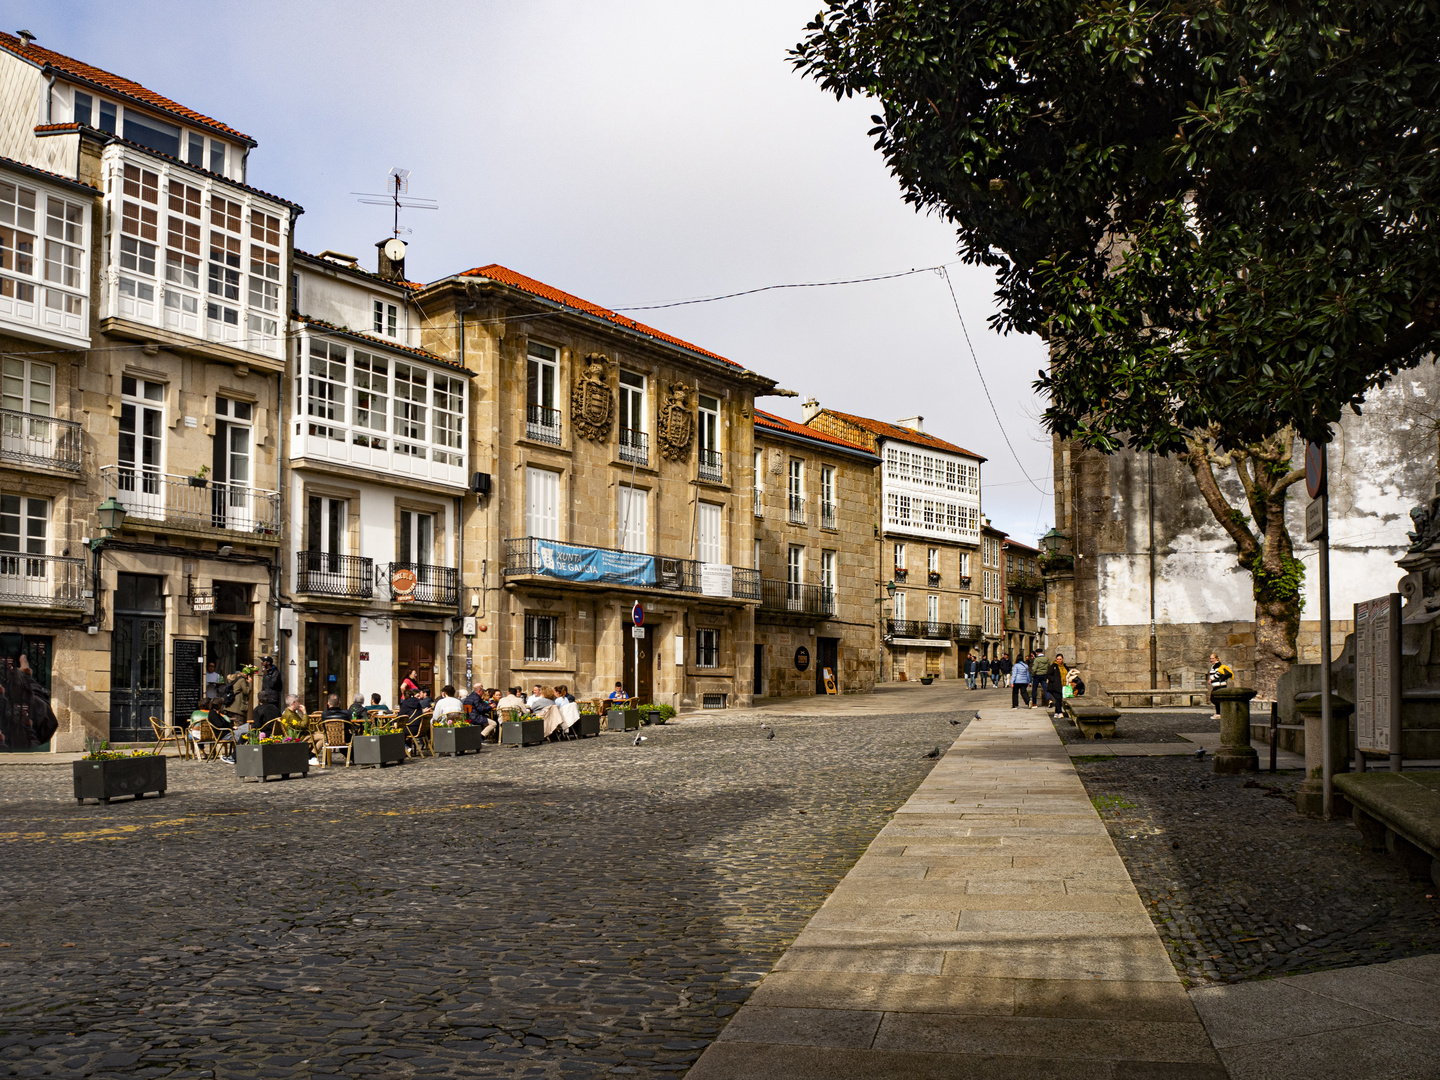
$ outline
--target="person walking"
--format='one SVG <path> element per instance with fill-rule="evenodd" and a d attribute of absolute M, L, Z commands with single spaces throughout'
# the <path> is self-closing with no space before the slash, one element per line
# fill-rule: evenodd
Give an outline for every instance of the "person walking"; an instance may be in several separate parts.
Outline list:
<path fill-rule="evenodd" d="M 978 664 L 979 684 L 981 689 L 988 688 L 989 679 L 991 668 L 991 664 L 989 658 L 982 658 Z"/>
<path fill-rule="evenodd" d="M 1216 720 L 1221 718 L 1218 706 L 1215 702 L 1214 692 L 1219 689 L 1227 688 L 1234 675 L 1233 669 L 1221 662 L 1217 654 L 1212 652 L 1210 658 L 1211 664 L 1208 676 L 1208 681 L 1211 693 L 1210 700 L 1214 712 L 1211 719 Z"/>
<path fill-rule="evenodd" d="M 1063 719 L 1064 715 L 1063 696 L 1063 679 L 1061 665 L 1057 662 L 1053 662 L 1048 665 L 1045 677 L 1047 695 L 1050 700 L 1052 714 L 1057 719 Z"/>
<path fill-rule="evenodd" d="M 1011 671 L 1012 709 L 1019 708 L 1019 703 L 1023 700 L 1027 708 L 1030 707 L 1030 692 L 1031 672 L 1023 657 L 1013 662 Z"/>
<path fill-rule="evenodd" d="M 1006 686 L 1010 685 L 1013 669 L 1013 662 L 1011 656 L 1007 653 L 1000 661 L 1002 684 Z"/>
<path fill-rule="evenodd" d="M 968 690 L 976 690 L 976 678 L 978 667 L 977 662 L 973 654 L 967 654 L 967 658 L 965 664 L 965 672 Z"/>
<path fill-rule="evenodd" d="M 1031 663 L 1032 679 L 1034 687 L 1034 694 L 1031 707 L 1036 707 L 1049 704 L 1048 687 L 1048 670 L 1050 663 L 1048 659 L 1043 653 L 1036 653 Z"/>

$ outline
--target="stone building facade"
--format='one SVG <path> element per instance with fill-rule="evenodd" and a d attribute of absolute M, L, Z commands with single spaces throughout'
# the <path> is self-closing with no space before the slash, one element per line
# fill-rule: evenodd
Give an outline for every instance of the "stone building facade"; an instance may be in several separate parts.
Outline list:
<path fill-rule="evenodd" d="M 187 715 L 203 684 L 206 660 L 234 669 L 274 647 L 277 561 L 282 520 L 279 484 L 285 295 L 297 205 L 244 184 L 251 138 L 135 84 L 8 34 L 0 34 L 0 149 L 15 165 L 57 174 L 47 179 L 30 172 L 8 192 L 28 191 L 35 207 L 13 206 L 4 227 L 30 239 L 31 252 L 11 246 L 2 275 L 0 323 L 18 332 L 6 383 L 7 462 L 26 465 L 24 479 L 6 471 L 7 523 L 14 580 L 0 584 L 0 643 L 32 653 L 49 636 L 52 702 L 60 724 L 53 748 L 77 750 L 89 734 L 123 741 L 151 737 L 150 716 Z M 111 500 L 127 510 L 122 526 L 103 537 L 96 510 Z M 56 585 L 48 604 L 38 604 L 31 568 Z M 49 425 L 40 385 L 54 376 Z M 75 213 L 55 215 L 56 199 L 74 199 Z"/>
<path fill-rule="evenodd" d="M 1250 576 L 1235 563 L 1235 548 L 1202 499 L 1185 462 L 1131 452 L 1103 455 L 1055 440 L 1056 528 L 1064 537 L 1062 556 L 1047 569 L 1051 643 L 1086 669 L 1091 682 L 1109 692 L 1151 688 L 1151 612 L 1153 603 L 1155 684 L 1161 689 L 1203 692 L 1209 654 L 1217 651 L 1236 671 L 1241 685 L 1253 679 L 1255 637 Z M 1372 392 L 1361 416 L 1344 413 L 1330 448 L 1332 655 L 1337 655 L 1352 627 L 1352 605 L 1395 590 L 1395 562 L 1408 547 L 1409 509 L 1432 498 L 1436 472 L 1436 431 L 1440 426 L 1440 372 L 1427 365 L 1402 374 L 1391 386 Z M 1316 548 L 1304 540 L 1304 483 L 1294 486 L 1287 502 L 1287 526 L 1305 570 L 1304 609 L 1298 645 L 1300 663 L 1320 661 Z M 1218 476 L 1233 506 L 1245 507 L 1233 469 Z M 1297 442 L 1292 461 L 1303 468 L 1303 445 Z"/>
<path fill-rule="evenodd" d="M 1002 654 L 1014 658 L 1046 649 L 1042 608 L 1044 604 L 1044 583 L 1041 575 L 1039 550 L 1007 537 L 1001 541 L 1000 549 L 1003 566 L 1003 639 L 1000 646 Z"/>
<path fill-rule="evenodd" d="M 493 263 L 441 279 L 415 291 L 411 300 L 422 317 L 421 347 L 466 367 L 474 385 L 469 430 L 477 494 L 463 501 L 461 572 L 473 600 L 472 663 L 488 682 L 518 685 L 566 683 L 578 697 L 599 696 L 621 681 L 633 697 L 682 706 L 726 707 L 751 703 L 754 683 L 753 610 L 761 601 L 759 572 L 754 568 L 753 461 L 754 398 L 773 391 L 776 384 L 735 362 Z"/>
<path fill-rule="evenodd" d="M 805 426 L 864 447 L 881 458 L 879 495 L 875 526 L 882 542 L 879 567 L 884 595 L 881 626 L 884 648 L 880 679 L 900 680 L 924 677 L 956 678 L 961 674 L 965 658 L 981 644 L 980 541 L 981 518 L 980 471 L 985 458 L 925 432 L 919 415 L 894 424 L 823 408 L 813 399 L 804 403 Z"/>
<path fill-rule="evenodd" d="M 840 694 L 872 691 L 879 666 L 878 601 L 879 541 L 873 533 L 877 516 L 879 456 L 859 445 L 759 410 L 755 411 L 753 513 L 755 521 L 754 564 L 761 572 L 761 602 L 755 613 L 754 696 L 803 696 L 828 693 L 826 672 L 832 676 L 828 685 Z"/>

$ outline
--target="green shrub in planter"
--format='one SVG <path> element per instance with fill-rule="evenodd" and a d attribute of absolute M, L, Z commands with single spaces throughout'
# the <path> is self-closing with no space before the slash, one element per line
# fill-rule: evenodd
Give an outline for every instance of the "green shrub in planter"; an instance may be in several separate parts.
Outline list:
<path fill-rule="evenodd" d="M 87 756 L 73 763 L 74 796 L 80 804 L 90 797 L 108 805 L 112 798 L 129 795 L 138 800 L 151 791 L 162 798 L 167 788 L 166 759 L 161 755 L 140 752 L 125 754 L 110 749 L 108 743 L 87 737 Z"/>

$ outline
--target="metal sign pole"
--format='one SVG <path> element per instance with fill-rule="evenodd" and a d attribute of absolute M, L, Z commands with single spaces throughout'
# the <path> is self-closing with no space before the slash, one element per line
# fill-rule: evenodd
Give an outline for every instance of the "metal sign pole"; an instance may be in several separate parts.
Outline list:
<path fill-rule="evenodd" d="M 1328 519 L 1328 464 L 1325 444 L 1308 442 L 1305 456 L 1307 492 L 1313 500 L 1319 500 L 1318 529 L 1307 520 L 1307 539 L 1318 540 L 1320 620 L 1320 675 L 1322 766 L 1322 811 L 1325 821 L 1333 818 L 1333 777 L 1331 685 L 1330 600 Z"/>

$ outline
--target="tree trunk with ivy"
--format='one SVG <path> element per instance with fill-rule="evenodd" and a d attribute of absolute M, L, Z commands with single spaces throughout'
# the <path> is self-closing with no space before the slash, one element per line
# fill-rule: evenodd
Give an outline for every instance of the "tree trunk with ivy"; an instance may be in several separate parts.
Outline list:
<path fill-rule="evenodd" d="M 1286 525 L 1285 510 L 1289 489 L 1304 478 L 1304 470 L 1292 468 L 1293 430 L 1287 429 L 1267 439 L 1236 448 L 1222 449 L 1213 430 L 1190 438 L 1185 456 L 1208 508 L 1237 546 L 1237 561 L 1251 575 L 1255 609 L 1255 687 L 1260 697 L 1273 698 L 1281 675 L 1295 662 L 1303 598 L 1304 565 L 1293 556 L 1293 544 Z M 1230 504 L 1216 479 L 1215 468 L 1235 467 L 1250 513 Z"/>

